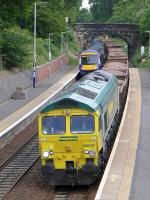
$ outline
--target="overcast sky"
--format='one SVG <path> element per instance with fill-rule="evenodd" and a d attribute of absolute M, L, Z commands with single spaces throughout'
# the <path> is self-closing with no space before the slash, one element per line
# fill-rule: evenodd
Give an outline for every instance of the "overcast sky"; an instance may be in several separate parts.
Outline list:
<path fill-rule="evenodd" d="M 89 0 L 82 0 L 82 7 L 85 8 L 89 8 L 89 3 L 88 5 Z"/>

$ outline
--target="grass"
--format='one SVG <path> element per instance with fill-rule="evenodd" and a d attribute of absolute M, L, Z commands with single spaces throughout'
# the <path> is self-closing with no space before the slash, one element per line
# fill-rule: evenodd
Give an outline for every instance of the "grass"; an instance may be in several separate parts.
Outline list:
<path fill-rule="evenodd" d="M 69 55 L 69 59 L 68 63 L 70 66 L 74 66 L 78 65 L 79 61 L 78 60 L 78 56 L 76 56 L 70 52 Z"/>
<path fill-rule="evenodd" d="M 145 52 L 143 56 L 141 58 L 140 49 L 141 48 L 137 48 L 132 58 L 132 63 L 135 67 L 140 68 L 146 68 L 144 69 L 148 68 L 149 64 L 148 55 L 148 47 L 145 47 Z"/>

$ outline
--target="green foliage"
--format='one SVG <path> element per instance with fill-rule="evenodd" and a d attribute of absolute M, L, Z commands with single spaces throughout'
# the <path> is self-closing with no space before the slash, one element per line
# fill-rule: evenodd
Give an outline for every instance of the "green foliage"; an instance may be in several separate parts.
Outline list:
<path fill-rule="evenodd" d="M 0 3 L 1 10 L 0 15 L 0 51 L 0 68 L 2 65 L 8 68 L 17 67 L 31 67 L 33 62 L 33 41 L 34 19 L 34 6 L 35 1 L 31 0 L 26 0 L 22 1 L 16 0 L 1 0 Z M 37 43 L 37 65 L 48 61 L 48 37 L 49 33 L 53 33 L 52 37 L 51 46 L 52 56 L 53 58 L 60 55 L 61 43 L 61 32 L 68 30 L 70 24 L 75 22 L 81 5 L 82 0 L 47 0 L 48 3 L 41 3 L 46 1 L 42 0 L 37 0 L 36 2 L 37 8 L 36 12 L 37 16 L 36 18 L 37 24 L 36 23 Z M 68 39 L 64 37 L 64 42 L 65 44 L 67 39 L 70 43 L 70 49 L 76 50 L 76 45 L 74 45 L 74 38 L 68 35 Z M 65 24 L 65 17 L 69 17 L 69 25 Z"/>
<path fill-rule="evenodd" d="M 80 0 L 64 0 L 64 4 L 65 10 L 69 10 L 70 8 L 75 7 L 79 8 L 81 5 L 82 1 Z"/>
<path fill-rule="evenodd" d="M 143 13 L 142 18 L 140 18 L 139 25 L 142 32 L 149 30 L 150 32 L 150 4 L 149 7 L 146 8 Z"/>
<path fill-rule="evenodd" d="M 78 65 L 78 56 L 74 56 L 74 55 L 70 53 L 69 56 L 69 64 L 70 66 L 74 66 Z"/>
<path fill-rule="evenodd" d="M 75 37 L 74 35 L 73 37 L 73 32 L 72 30 L 69 34 L 68 32 L 68 47 L 69 51 L 70 51 L 75 54 L 78 54 L 79 50 L 79 42 Z"/>
<path fill-rule="evenodd" d="M 80 23 L 87 23 L 92 21 L 92 16 L 88 9 L 83 8 L 83 9 L 80 10 L 79 15 L 77 21 Z"/>
<path fill-rule="evenodd" d="M 79 9 L 82 3 L 82 0 L 64 0 L 64 6 L 65 14 L 68 18 L 69 16 L 69 23 L 71 24 L 75 22 L 76 22 L 77 16 L 78 18 Z"/>
<path fill-rule="evenodd" d="M 131 1 L 126 1 L 128 0 L 122 1 L 119 0 L 114 6 L 113 9 L 113 13 L 112 17 L 110 21 L 117 22 L 123 22 L 121 23 L 130 22 L 134 22 L 138 21 L 138 16 L 136 16 L 136 10 L 138 10 L 138 6 L 139 5 L 135 4 L 135 0 Z M 134 9 L 134 13 L 133 11 Z"/>
<path fill-rule="evenodd" d="M 44 12 L 42 8 L 39 8 L 39 10 L 37 14 L 37 30 L 38 36 L 45 38 L 47 38 L 48 34 L 51 33 L 56 32 L 60 32 L 64 31 L 65 23 L 65 18 L 63 17 L 62 16 L 60 12 L 56 11 L 55 12 L 55 13 L 50 12 L 48 8 L 46 8 L 45 7 Z"/>
<path fill-rule="evenodd" d="M 29 56 L 30 52 L 30 51 L 27 45 L 31 43 L 31 37 L 28 31 L 27 30 L 23 30 L 18 27 L 14 27 L 3 31 L 2 36 L 2 42 L 1 40 L 2 47 L 1 52 L 3 56 L 3 63 L 6 68 L 10 69 L 15 66 L 16 67 L 20 67 L 25 61 L 28 56 Z"/>
<path fill-rule="evenodd" d="M 133 0 L 131 1 L 127 0 L 121 1 L 123 0 L 118 0 L 113 6 L 113 14 L 110 20 L 110 22 L 118 22 L 125 23 L 127 22 L 132 23 L 136 23 L 139 25 L 141 32 L 144 32 L 146 30 L 150 30 L 150 7 L 149 0 Z"/>
<path fill-rule="evenodd" d="M 145 31 L 150 31 L 150 1 L 148 0 L 131 0 L 133 1 L 127 0 L 118 0 L 113 2 L 113 13 L 110 19 L 109 18 L 109 22 L 130 23 L 135 23 L 138 25 L 140 32 L 140 36 L 141 40 L 143 43 L 144 45 L 148 39 L 148 33 L 145 33 Z M 134 60 L 134 61 L 137 60 L 135 55 Z M 136 55 L 138 54 L 134 54 Z"/>
<path fill-rule="evenodd" d="M 148 0 L 131 0 L 133 1 L 127 0 L 90 0 L 89 3 L 91 4 L 91 8 L 90 9 L 93 19 L 94 22 L 110 22 L 125 23 L 129 22 L 130 23 L 136 23 L 139 25 L 142 35 L 144 31 L 149 30 L 150 30 L 150 1 Z"/>
<path fill-rule="evenodd" d="M 98 22 L 105 22 L 111 17 L 112 13 L 112 11 L 114 0 L 90 0 L 89 2 L 91 5 L 90 11 L 91 11 L 93 18 L 94 23 L 95 21 Z"/>
<path fill-rule="evenodd" d="M 36 41 L 37 46 L 36 49 L 36 53 L 37 63 L 35 64 L 40 65 L 44 63 L 48 62 L 48 39 L 37 38 L 37 43 Z"/>
<path fill-rule="evenodd" d="M 32 8 L 33 2 L 35 1 L 31 0 L 25 0 L 21 1 L 15 0 L 8 1 L 10 0 L 1 0 L 0 3 L 1 13 L 0 11 L 1 27 L 6 28 L 10 27 L 11 26 L 16 25 L 16 23 L 21 23 L 21 21 L 23 22 L 26 17 L 27 17 L 29 13 Z"/>
<path fill-rule="evenodd" d="M 140 48 L 137 48 L 132 58 L 132 65 L 133 63 L 134 67 L 141 68 L 148 68 L 149 64 L 148 51 L 148 45 L 145 49 L 145 53 L 143 57 L 141 57 L 140 52 Z"/>

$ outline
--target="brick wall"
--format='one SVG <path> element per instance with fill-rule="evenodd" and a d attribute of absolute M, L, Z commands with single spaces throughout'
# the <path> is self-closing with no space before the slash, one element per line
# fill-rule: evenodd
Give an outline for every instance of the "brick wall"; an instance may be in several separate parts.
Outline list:
<path fill-rule="evenodd" d="M 68 53 L 65 54 L 59 57 L 58 58 L 53 60 L 49 63 L 47 63 L 43 65 L 37 67 L 36 70 L 36 81 L 39 82 L 40 82 L 48 78 L 49 78 L 50 75 L 57 71 L 61 70 L 63 66 L 68 65 Z"/>

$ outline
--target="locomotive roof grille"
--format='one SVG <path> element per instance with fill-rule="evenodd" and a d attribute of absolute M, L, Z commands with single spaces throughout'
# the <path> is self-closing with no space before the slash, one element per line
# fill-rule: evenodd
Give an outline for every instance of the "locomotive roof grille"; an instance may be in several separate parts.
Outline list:
<path fill-rule="evenodd" d="M 79 81 L 75 83 L 70 87 L 72 88 L 67 89 L 61 93 L 45 108 L 40 112 L 48 112 L 51 110 L 55 109 L 68 107 L 79 108 L 85 109 L 91 111 L 89 112 L 94 112 L 97 110 L 101 110 L 103 114 L 103 109 L 105 106 L 105 98 L 107 98 L 107 94 L 111 93 L 111 91 L 115 88 L 117 88 L 118 82 L 117 84 L 117 79 L 111 74 L 100 70 L 94 71 L 96 72 L 91 73 L 84 77 Z"/>
<path fill-rule="evenodd" d="M 98 93 L 93 92 L 89 90 L 87 90 L 83 88 L 78 88 L 75 92 L 75 93 L 90 99 L 95 99 L 95 97 L 96 97 Z"/>
<path fill-rule="evenodd" d="M 79 94 L 77 95 L 83 96 L 90 99 L 95 99 L 95 97 L 96 97 L 98 93 L 88 90 L 84 88 L 80 87 L 81 88 L 72 88 L 69 90 L 67 90 L 62 93 L 60 93 L 59 97 L 66 94 L 70 94 L 71 95 L 72 93 Z"/>

